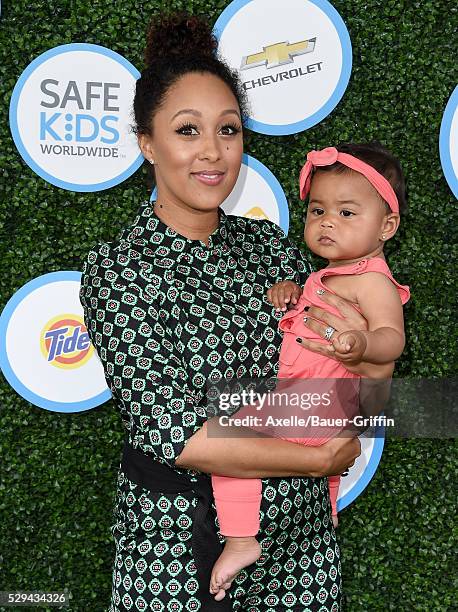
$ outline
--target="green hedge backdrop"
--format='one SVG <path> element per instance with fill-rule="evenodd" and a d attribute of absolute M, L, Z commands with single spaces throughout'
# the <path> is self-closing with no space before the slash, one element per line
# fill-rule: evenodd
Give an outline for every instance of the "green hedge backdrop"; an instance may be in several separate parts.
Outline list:
<path fill-rule="evenodd" d="M 456 252 L 456 203 L 444 178 L 438 154 L 439 127 L 445 105 L 458 80 L 456 56 L 457 6 L 453 0 L 385 0 L 333 1 L 348 27 L 353 47 L 353 70 L 347 91 L 335 111 L 317 126 L 297 135 L 278 137 L 247 133 L 246 151 L 268 166 L 281 182 L 290 203 L 292 239 L 301 244 L 301 203 L 298 197 L 297 178 L 307 150 L 347 140 L 360 141 L 377 138 L 400 157 L 408 180 L 410 209 L 397 236 L 385 247 L 395 278 L 411 287 L 412 298 L 405 308 L 407 348 L 397 367 L 397 376 L 447 378 L 456 372 L 453 338 Z M 116 477 L 123 440 L 121 421 L 111 401 L 94 410 L 76 414 L 58 414 L 35 407 L 17 395 L 2 376 L 0 392 L 0 590 L 34 590 L 51 591 L 67 589 L 73 594 L 68 611 L 101 612 L 108 608 L 114 547 L 110 532 Z M 228 2 L 215 0 L 176 1 L 92 0 L 5 0 L 0 19 L 0 156 L 1 306 L 27 281 L 54 270 L 80 270 L 84 255 L 95 242 L 112 239 L 133 220 L 141 199 L 148 196 L 145 168 L 117 187 L 96 193 L 69 192 L 50 185 L 35 174 L 19 156 L 9 131 L 8 110 L 12 90 L 20 74 L 35 57 L 54 46 L 77 41 L 99 44 L 117 51 L 141 70 L 145 28 L 150 18 L 163 10 L 180 9 L 207 15 L 213 24 Z M 453 440 L 387 440 L 380 466 L 367 490 L 342 513 L 338 534 L 342 550 L 346 610 L 352 612 L 383 611 L 456 611 L 454 522 L 456 510 L 457 455 Z"/>

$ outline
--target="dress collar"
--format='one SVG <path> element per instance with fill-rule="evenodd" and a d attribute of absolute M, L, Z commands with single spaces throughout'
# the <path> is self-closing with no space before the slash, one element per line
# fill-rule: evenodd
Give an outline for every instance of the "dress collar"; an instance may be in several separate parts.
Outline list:
<path fill-rule="evenodd" d="M 154 210 L 154 206 L 155 202 L 146 200 L 142 202 L 133 225 L 129 227 L 123 238 L 130 240 L 137 238 L 142 238 L 148 242 L 157 243 L 155 236 L 160 235 L 169 237 L 172 239 L 176 238 L 181 239 L 187 244 L 188 248 L 198 247 L 211 248 L 219 244 L 223 244 L 229 241 L 233 242 L 235 231 L 234 221 L 232 217 L 224 212 L 220 206 L 219 211 L 219 225 L 209 237 L 209 242 L 208 247 L 203 241 L 189 238 L 181 235 L 172 228 L 165 224 L 156 214 Z"/>

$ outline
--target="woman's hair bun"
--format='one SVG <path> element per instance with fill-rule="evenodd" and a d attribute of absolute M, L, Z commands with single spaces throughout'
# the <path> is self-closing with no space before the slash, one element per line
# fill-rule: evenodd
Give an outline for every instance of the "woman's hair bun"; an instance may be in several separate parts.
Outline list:
<path fill-rule="evenodd" d="M 162 16 L 153 19 L 148 29 L 145 53 L 145 61 L 148 68 L 157 62 L 175 57 L 180 58 L 187 56 L 215 57 L 218 42 L 212 31 L 208 22 L 204 19 L 180 12 Z"/>

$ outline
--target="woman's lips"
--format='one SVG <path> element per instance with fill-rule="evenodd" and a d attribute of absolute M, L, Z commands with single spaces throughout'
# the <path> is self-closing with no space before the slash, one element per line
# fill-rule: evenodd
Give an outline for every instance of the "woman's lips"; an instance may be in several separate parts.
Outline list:
<path fill-rule="evenodd" d="M 224 172 L 216 171 L 204 171 L 200 172 L 191 173 L 196 179 L 205 184 L 210 186 L 214 186 L 218 185 L 223 181 L 225 174 Z"/>

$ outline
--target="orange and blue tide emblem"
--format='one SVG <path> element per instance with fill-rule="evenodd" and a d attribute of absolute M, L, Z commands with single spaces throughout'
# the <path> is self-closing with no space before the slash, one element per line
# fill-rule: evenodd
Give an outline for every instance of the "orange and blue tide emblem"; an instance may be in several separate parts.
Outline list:
<path fill-rule="evenodd" d="M 93 349 L 87 330 L 83 320 L 80 316 L 72 314 L 61 314 L 49 320 L 43 328 L 40 337 L 40 341 L 41 351 L 47 362 L 54 366 L 65 369 L 72 369 L 80 367 L 88 361 L 92 355 Z"/>

